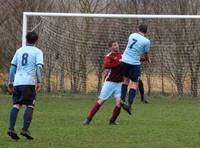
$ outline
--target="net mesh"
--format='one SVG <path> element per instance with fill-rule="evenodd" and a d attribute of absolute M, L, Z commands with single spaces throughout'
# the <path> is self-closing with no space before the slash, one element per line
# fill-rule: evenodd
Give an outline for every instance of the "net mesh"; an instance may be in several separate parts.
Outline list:
<path fill-rule="evenodd" d="M 139 23 L 143 22 L 148 25 L 148 32 L 147 36 L 151 41 L 151 53 L 152 61 L 150 64 L 144 63 L 142 65 L 142 80 L 144 81 L 145 89 L 149 94 L 152 92 L 157 92 L 182 95 L 189 94 L 197 96 L 200 90 L 199 89 L 200 47 L 200 21 L 197 19 L 144 19 L 122 18 L 109 18 L 65 17 L 36 17 L 27 22 L 30 31 L 40 21 L 40 25 L 36 30 L 39 34 L 40 37 L 37 46 L 43 50 L 45 61 L 45 72 L 44 76 L 45 82 L 45 89 L 49 91 L 91 92 L 100 90 L 103 79 L 104 71 L 102 66 L 104 56 L 108 53 L 107 44 L 110 40 L 118 40 L 120 47 L 123 51 L 126 46 L 129 35 L 133 32 L 137 31 L 137 27 Z"/>

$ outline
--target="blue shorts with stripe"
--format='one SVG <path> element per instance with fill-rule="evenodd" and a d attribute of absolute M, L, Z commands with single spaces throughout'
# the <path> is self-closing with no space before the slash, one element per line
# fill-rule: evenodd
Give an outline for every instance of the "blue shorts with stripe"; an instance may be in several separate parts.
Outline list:
<path fill-rule="evenodd" d="M 21 85 L 17 86 L 14 86 L 14 90 L 12 100 L 13 98 L 13 106 L 14 104 L 27 105 L 33 105 L 35 104 L 36 96 L 35 85 Z"/>

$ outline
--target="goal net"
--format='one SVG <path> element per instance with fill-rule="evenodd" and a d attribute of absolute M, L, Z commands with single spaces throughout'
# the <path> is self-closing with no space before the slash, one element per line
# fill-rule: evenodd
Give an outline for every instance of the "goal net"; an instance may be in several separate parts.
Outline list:
<path fill-rule="evenodd" d="M 104 72 L 105 71 L 102 66 L 104 56 L 109 52 L 107 47 L 109 40 L 115 40 L 119 42 L 121 51 L 125 49 L 127 43 L 128 37 L 132 32 L 136 32 L 139 24 L 143 22 L 148 25 L 148 31 L 147 36 L 151 41 L 151 53 L 152 61 L 150 64 L 144 63 L 142 65 L 142 79 L 144 83 L 145 91 L 150 94 L 152 92 L 158 92 L 163 94 L 182 95 L 188 95 L 197 96 L 200 90 L 199 89 L 200 47 L 200 22 L 198 17 L 178 16 L 160 16 L 142 15 L 141 17 L 138 15 L 128 17 L 129 15 L 114 17 L 118 15 L 103 15 L 100 17 L 97 15 L 89 16 L 65 16 L 61 14 L 60 16 L 42 15 L 36 13 L 35 15 L 26 15 L 28 21 L 24 21 L 24 32 L 34 30 L 39 34 L 39 39 L 37 46 L 42 49 L 44 53 L 45 67 L 44 80 L 45 90 L 50 91 L 88 92 L 95 92 L 100 90 L 102 84 Z"/>

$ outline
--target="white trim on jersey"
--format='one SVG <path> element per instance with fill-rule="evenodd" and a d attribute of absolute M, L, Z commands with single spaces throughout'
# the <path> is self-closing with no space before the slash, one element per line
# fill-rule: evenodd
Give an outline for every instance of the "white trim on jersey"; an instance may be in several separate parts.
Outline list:
<path fill-rule="evenodd" d="M 107 81 L 107 80 L 109 77 L 112 71 L 111 69 L 107 69 L 110 71 L 107 73 L 107 77 L 106 75 L 104 82 Z"/>
<path fill-rule="evenodd" d="M 112 53 L 113 52 L 109 52 L 106 56 L 106 57 L 111 55 Z"/>

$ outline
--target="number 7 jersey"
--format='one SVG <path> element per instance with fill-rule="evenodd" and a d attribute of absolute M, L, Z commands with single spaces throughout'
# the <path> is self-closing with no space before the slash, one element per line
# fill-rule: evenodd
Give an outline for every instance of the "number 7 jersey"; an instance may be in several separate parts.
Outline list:
<path fill-rule="evenodd" d="M 17 67 L 14 81 L 13 85 L 15 86 L 22 85 L 35 85 L 36 81 L 36 65 L 43 65 L 43 53 L 39 48 L 32 46 L 26 46 L 19 48 L 16 52 L 11 62 L 11 66 L 12 65 Z"/>
<path fill-rule="evenodd" d="M 142 64 L 140 62 L 140 58 L 141 54 L 146 53 L 148 53 L 150 49 L 150 40 L 142 35 L 138 33 L 133 33 L 129 36 L 128 41 L 128 43 L 124 52 L 122 56 L 122 62 L 133 65 L 138 65 Z"/>

